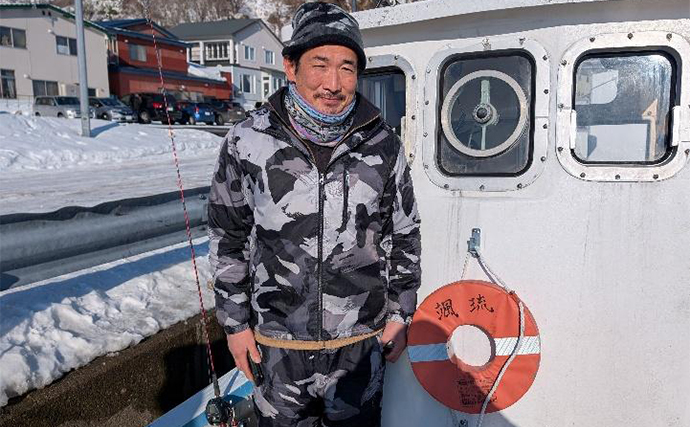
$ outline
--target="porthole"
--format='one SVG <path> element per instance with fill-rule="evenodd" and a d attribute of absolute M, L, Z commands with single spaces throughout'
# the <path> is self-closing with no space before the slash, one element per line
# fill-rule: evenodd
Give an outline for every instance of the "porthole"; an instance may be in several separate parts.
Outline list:
<path fill-rule="evenodd" d="M 522 37 L 477 38 L 476 44 L 468 44 L 465 40 L 460 48 L 449 44 L 432 57 L 425 74 L 424 114 L 422 138 L 424 150 L 424 168 L 431 181 L 443 189 L 483 192 L 523 190 L 540 175 L 546 162 L 549 130 L 550 62 L 548 54 L 538 42 Z"/>
<path fill-rule="evenodd" d="M 690 128 L 687 109 L 681 107 L 689 103 L 687 93 L 682 93 L 690 84 L 690 66 L 679 58 L 690 57 L 690 46 L 683 38 L 669 33 L 652 31 L 635 33 L 633 38 L 627 33 L 615 33 L 591 36 L 576 43 L 567 50 L 560 62 L 559 77 L 557 140 L 556 155 L 566 171 L 576 178 L 584 180 L 622 182 L 659 181 L 671 177 L 686 165 L 686 151 L 690 146 Z"/>
<path fill-rule="evenodd" d="M 413 66 L 400 54 L 385 54 L 383 55 L 375 55 L 368 57 L 367 68 L 360 77 L 358 83 L 358 91 L 381 110 L 382 116 L 404 143 L 408 162 L 412 163 L 415 158 L 415 132 L 417 120 L 416 111 L 416 87 L 415 82 L 417 78 Z"/>
<path fill-rule="evenodd" d="M 383 118 L 395 131 L 398 136 L 401 136 L 403 122 L 406 112 L 406 85 L 405 74 L 401 69 L 394 67 L 372 70 L 367 70 L 358 80 L 358 90 L 364 97 L 375 105 L 381 112 Z"/>
<path fill-rule="evenodd" d="M 439 152 L 438 165 L 448 176 L 495 176 L 518 175 L 531 164 L 532 128 L 532 89 L 534 85 L 534 60 L 523 52 L 498 52 L 481 55 L 460 55 L 448 58 L 442 69 L 440 119 L 438 135 Z"/>

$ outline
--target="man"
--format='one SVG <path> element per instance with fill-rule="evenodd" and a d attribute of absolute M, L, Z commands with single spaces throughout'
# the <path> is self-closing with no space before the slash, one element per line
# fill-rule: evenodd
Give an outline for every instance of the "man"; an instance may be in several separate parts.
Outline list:
<path fill-rule="evenodd" d="M 260 414 L 260 426 L 379 426 L 385 344 L 392 348 L 385 358 L 394 363 L 406 347 L 406 328 L 416 307 L 416 292 L 420 283 L 420 250 L 419 221 L 403 145 L 372 104 L 356 93 L 357 77 L 365 67 L 366 59 L 357 21 L 333 4 L 314 2 L 302 5 L 293 19 L 293 36 L 282 51 L 289 84 L 227 133 L 212 184 L 209 207 L 210 259 L 214 273 L 217 315 L 227 334 L 228 345 L 238 368 L 254 381 L 247 357 L 260 364 L 265 380 L 255 388 L 254 400 Z"/>

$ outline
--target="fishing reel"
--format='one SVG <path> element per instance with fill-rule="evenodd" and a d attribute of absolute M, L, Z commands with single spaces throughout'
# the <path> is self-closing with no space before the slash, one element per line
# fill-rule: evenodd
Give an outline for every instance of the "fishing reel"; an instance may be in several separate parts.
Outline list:
<path fill-rule="evenodd" d="M 208 423 L 214 426 L 218 426 L 222 424 L 228 424 L 232 415 L 232 406 L 220 397 L 217 397 L 210 400 L 207 404 L 205 411 L 205 413 Z"/>
<path fill-rule="evenodd" d="M 209 424 L 215 426 L 242 427 L 256 427 L 258 424 L 258 420 L 254 411 L 253 401 L 249 399 L 243 400 L 233 405 L 225 401 L 219 396 L 210 400 L 207 404 L 205 412 L 206 417 Z"/>

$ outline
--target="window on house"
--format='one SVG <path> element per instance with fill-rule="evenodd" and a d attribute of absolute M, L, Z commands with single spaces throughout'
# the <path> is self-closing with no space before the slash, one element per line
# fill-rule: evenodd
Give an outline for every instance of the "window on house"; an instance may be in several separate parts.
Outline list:
<path fill-rule="evenodd" d="M 205 58 L 208 60 L 225 60 L 229 59 L 228 52 L 228 42 L 210 42 L 205 44 Z"/>
<path fill-rule="evenodd" d="M 26 48 L 26 34 L 25 30 L 16 29 L 12 29 L 13 43 L 14 47 L 17 48 Z"/>
<path fill-rule="evenodd" d="M 67 38 L 60 36 L 56 36 L 56 39 L 57 53 L 63 55 L 69 55 L 69 48 Z"/>
<path fill-rule="evenodd" d="M 670 114 L 672 106 L 674 89 L 675 62 L 672 57 L 660 52 L 622 54 L 616 53 L 587 55 L 576 64 L 575 79 L 574 108 L 577 114 L 577 130 L 573 154 L 581 163 L 654 163 L 662 160 L 670 151 Z"/>
<path fill-rule="evenodd" d="M 68 55 L 77 56 L 77 50 L 76 39 L 72 38 L 64 37 L 60 36 L 56 36 L 57 53 L 63 55 Z"/>
<path fill-rule="evenodd" d="M 245 45 L 244 48 L 244 56 L 245 60 L 254 61 L 255 61 L 255 48 L 250 46 Z"/>
<path fill-rule="evenodd" d="M 0 26 L 0 46 L 4 46 L 18 48 L 26 48 L 26 34 L 25 30 L 22 30 L 8 27 L 4 27 Z"/>
<path fill-rule="evenodd" d="M 13 99 L 17 97 L 16 92 L 16 86 L 14 70 L 10 70 L 0 69 L 0 98 L 11 98 Z"/>
<path fill-rule="evenodd" d="M 12 29 L 7 27 L 0 27 L 0 45 L 2 46 L 13 47 L 12 33 Z"/>
<path fill-rule="evenodd" d="M 189 61 L 192 62 L 196 63 L 200 63 L 202 53 L 201 48 L 199 43 L 192 43 L 190 48 L 189 49 Z"/>
<path fill-rule="evenodd" d="M 34 96 L 59 96 L 58 83 L 54 81 L 33 80 L 32 83 Z"/>
<path fill-rule="evenodd" d="M 268 64 L 274 64 L 275 62 L 275 56 L 273 51 L 267 50 L 265 52 L 265 63 Z"/>
<path fill-rule="evenodd" d="M 253 93 L 252 90 L 252 76 L 250 75 L 242 74 L 241 77 L 241 91 L 245 93 Z"/>
<path fill-rule="evenodd" d="M 146 62 L 147 58 L 146 51 L 146 47 L 142 45 L 130 44 L 129 47 L 129 56 L 132 61 Z"/>

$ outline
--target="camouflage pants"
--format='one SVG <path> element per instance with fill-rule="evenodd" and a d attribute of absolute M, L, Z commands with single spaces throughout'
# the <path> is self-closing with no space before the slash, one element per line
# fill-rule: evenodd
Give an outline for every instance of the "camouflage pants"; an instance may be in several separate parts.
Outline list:
<path fill-rule="evenodd" d="M 382 387 L 385 366 L 381 346 L 377 337 L 372 337 L 338 349 L 313 351 L 303 350 L 288 350 L 260 345 L 262 356 L 261 366 L 265 377 L 264 382 L 254 393 L 254 402 L 259 414 L 259 426 L 264 427 L 370 426 L 375 427 L 380 425 Z"/>

